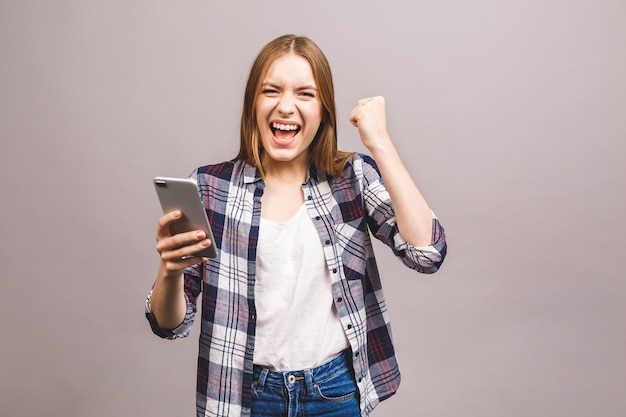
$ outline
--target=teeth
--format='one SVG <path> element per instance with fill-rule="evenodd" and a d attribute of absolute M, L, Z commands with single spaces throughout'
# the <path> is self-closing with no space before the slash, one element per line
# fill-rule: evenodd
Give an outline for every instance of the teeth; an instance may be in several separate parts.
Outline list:
<path fill-rule="evenodd" d="M 299 126 L 295 125 L 289 125 L 277 123 L 272 123 L 272 127 L 279 130 L 286 131 L 297 130 Z"/>

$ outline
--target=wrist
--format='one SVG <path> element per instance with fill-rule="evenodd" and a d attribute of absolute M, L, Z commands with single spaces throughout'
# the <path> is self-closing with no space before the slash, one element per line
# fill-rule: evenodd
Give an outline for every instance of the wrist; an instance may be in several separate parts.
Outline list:
<path fill-rule="evenodd" d="M 389 135 L 384 135 L 373 141 L 370 141 L 366 146 L 368 150 L 374 159 L 378 162 L 379 159 L 383 159 L 388 157 L 397 155 L 397 152 L 393 144 Z"/>

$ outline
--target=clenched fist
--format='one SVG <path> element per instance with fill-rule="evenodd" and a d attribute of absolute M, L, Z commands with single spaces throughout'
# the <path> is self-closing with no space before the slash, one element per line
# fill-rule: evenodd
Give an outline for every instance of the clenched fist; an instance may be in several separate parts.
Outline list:
<path fill-rule="evenodd" d="M 356 106 L 351 112 L 349 118 L 350 122 L 357 128 L 362 142 L 367 149 L 372 151 L 379 147 L 384 147 L 390 143 L 390 139 L 386 125 L 385 100 L 383 96 L 374 96 L 376 97 L 365 98 L 358 101 Z"/>

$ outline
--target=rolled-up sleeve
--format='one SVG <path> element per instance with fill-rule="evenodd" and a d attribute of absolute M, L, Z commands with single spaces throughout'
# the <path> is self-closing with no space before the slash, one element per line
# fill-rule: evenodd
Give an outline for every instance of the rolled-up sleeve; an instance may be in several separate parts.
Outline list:
<path fill-rule="evenodd" d="M 397 226 L 397 222 L 390 197 L 375 162 L 370 157 L 363 157 L 364 192 L 365 206 L 369 216 L 368 223 L 370 229 L 375 237 L 390 247 L 396 256 L 408 267 L 423 273 L 434 273 L 439 269 L 446 255 L 447 247 L 445 232 L 436 215 L 432 210 L 433 231 L 431 244 L 426 246 L 414 246 L 408 243 L 402 236 Z"/>
<path fill-rule="evenodd" d="M 151 305 L 152 289 L 149 293 L 146 299 L 145 310 L 145 314 L 148 321 L 154 334 L 162 338 L 171 339 L 183 338 L 188 336 L 192 327 L 197 309 L 197 300 L 201 287 L 201 280 L 191 274 L 185 273 L 184 279 L 185 283 L 185 289 L 184 293 L 186 301 L 186 313 L 183 322 L 177 327 L 173 329 L 165 329 L 160 327 L 152 312 Z"/>
<path fill-rule="evenodd" d="M 394 235 L 394 246 L 393 250 L 396 255 L 400 257 L 405 265 L 422 273 L 433 273 L 438 271 L 445 257 L 447 249 L 447 244 L 444 230 L 435 214 L 433 212 L 433 232 L 432 243 L 427 246 L 413 246 L 406 241 L 398 231 Z"/>

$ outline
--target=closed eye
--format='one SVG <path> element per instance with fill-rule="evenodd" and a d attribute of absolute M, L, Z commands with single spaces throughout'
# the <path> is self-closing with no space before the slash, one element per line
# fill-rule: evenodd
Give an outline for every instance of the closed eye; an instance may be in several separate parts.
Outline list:
<path fill-rule="evenodd" d="M 315 96 L 315 94 L 311 92 L 300 92 L 299 94 L 302 96 L 307 97 L 314 98 Z"/>
<path fill-rule="evenodd" d="M 278 91 L 274 89 L 263 89 L 262 92 L 262 94 L 267 95 L 277 95 L 278 93 Z"/>

